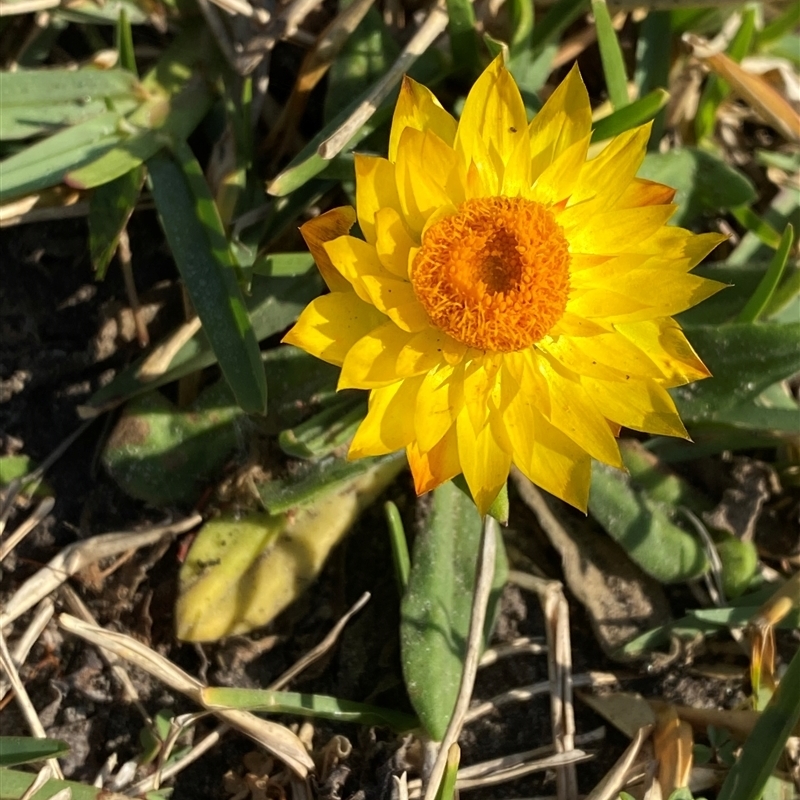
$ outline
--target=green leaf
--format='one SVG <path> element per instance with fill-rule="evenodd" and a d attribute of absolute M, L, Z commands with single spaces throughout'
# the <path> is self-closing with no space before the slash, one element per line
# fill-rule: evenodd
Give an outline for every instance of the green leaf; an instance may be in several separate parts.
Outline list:
<path fill-rule="evenodd" d="M 725 412 L 751 401 L 775 383 L 793 375 L 800 366 L 800 323 L 786 324 L 769 324 L 750 323 L 715 326 L 693 326 L 686 329 L 687 336 L 712 373 L 712 377 L 690 385 L 673 389 L 672 393 L 682 418 L 688 423 L 721 421 Z"/>
<path fill-rule="evenodd" d="M 283 330 L 296 319 L 302 310 L 321 291 L 321 282 L 316 271 L 296 278 L 254 276 L 250 294 L 244 299 L 257 340 L 262 340 Z M 216 357 L 205 332 L 201 330 L 177 352 L 163 374 L 150 381 L 138 376 L 145 358 L 144 356 L 120 373 L 106 386 L 98 390 L 88 402 L 87 408 L 95 412 L 113 407 L 121 402 L 176 380 L 215 363 Z M 264 354 L 264 359 L 271 381 L 275 380 L 273 369 L 274 359 L 288 357 L 290 353 L 299 354 L 294 348 L 284 347 L 279 350 Z M 328 381 L 336 370 L 316 359 L 310 359 L 315 374 Z M 289 387 L 278 384 L 278 394 L 273 398 L 270 392 L 269 408 L 278 403 L 282 395 L 287 393 Z M 291 403 L 306 403 L 309 395 L 297 397 L 292 396 Z M 295 419 L 283 421 L 285 425 L 294 424 Z"/>
<path fill-rule="evenodd" d="M 628 105 L 629 101 L 627 85 L 627 78 L 623 55 L 611 19 L 606 0 L 592 0 L 591 6 L 595 19 L 595 23 L 602 64 L 609 96 L 615 110 L 619 110 Z"/>
<path fill-rule="evenodd" d="M 648 153 L 639 171 L 638 176 L 666 184 L 678 190 L 675 201 L 680 206 L 671 220 L 672 224 L 684 226 L 706 211 L 715 211 L 752 203 L 756 197 L 755 189 L 749 179 L 717 157 L 705 151 L 686 147 L 672 150 L 665 153 Z"/>
<path fill-rule="evenodd" d="M 349 443 L 367 412 L 366 399 L 362 391 L 333 397 L 325 407 L 310 418 L 294 428 L 281 431 L 278 440 L 280 447 L 287 455 L 304 459 L 324 456 Z"/>
<path fill-rule="evenodd" d="M 458 69 L 475 76 L 480 68 L 480 62 L 478 50 L 478 42 L 475 27 L 475 16 L 471 0 L 446 0 L 448 19 L 448 28 L 453 62 Z"/>
<path fill-rule="evenodd" d="M 706 572 L 708 564 L 702 545 L 696 538 L 672 522 L 665 507 L 649 498 L 624 472 L 593 461 L 592 478 L 588 510 L 612 538 L 623 547 L 631 559 L 650 575 L 665 583 L 684 581 L 698 577 Z"/>
<path fill-rule="evenodd" d="M 91 162 L 123 141 L 128 134 L 120 132 L 125 120 L 117 111 L 107 111 L 82 122 L 72 126 L 28 147 L 0 162 L 0 200 L 34 192 L 60 183 L 71 169 Z"/>
<path fill-rule="evenodd" d="M 788 738 L 800 720 L 800 649 L 798 649 L 771 700 L 760 716 L 742 748 L 739 758 L 730 770 L 718 795 L 718 800 L 754 800 L 761 796 L 769 778 L 783 752 Z"/>
<path fill-rule="evenodd" d="M 281 253 L 265 254 L 258 257 L 254 263 L 252 268 L 255 275 L 267 277 L 271 276 L 280 277 L 296 277 L 305 273 L 315 264 L 310 252 L 292 252 L 290 253 Z"/>
<path fill-rule="evenodd" d="M 290 478 L 282 480 L 273 480 L 259 485 L 258 492 L 264 506 L 271 514 L 279 514 L 298 507 L 308 506 L 335 487 L 348 482 L 364 474 L 374 467 L 394 464 L 399 469 L 405 463 L 405 455 L 402 450 L 385 456 L 363 458 L 350 461 L 345 458 L 328 458 L 315 462 L 308 462 L 297 468 Z"/>
<path fill-rule="evenodd" d="M 295 692 L 219 687 L 209 687 L 202 691 L 203 699 L 209 706 L 250 710 L 263 713 L 288 714 L 373 726 L 378 725 L 387 726 L 399 733 L 406 732 L 418 727 L 419 723 L 415 717 L 389 709 L 323 695 Z"/>
<path fill-rule="evenodd" d="M 47 800 L 62 792 L 69 791 L 72 800 L 123 800 L 123 796 L 100 788 L 72 781 L 54 780 L 48 780 L 33 796 L 33 800 Z M 26 794 L 36 778 L 35 773 L 17 771 L 12 769 L 0 768 L 0 800 L 20 800 Z"/>
<path fill-rule="evenodd" d="M 593 123 L 592 142 L 603 141 L 609 139 L 635 127 L 642 125 L 654 118 L 669 100 L 669 93 L 663 89 L 658 89 Z"/>
<path fill-rule="evenodd" d="M 476 564 L 481 537 L 482 522 L 473 502 L 450 481 L 434 490 L 430 515 L 414 542 L 412 565 L 406 593 L 401 606 L 401 654 L 406 685 L 412 704 L 431 738 L 440 741 L 443 737 L 454 708 L 462 672 L 470 620 Z M 506 579 L 507 565 L 504 551 L 499 540 L 493 588 L 488 610 L 484 640 L 488 640 L 494 621 L 500 594 Z"/>
<path fill-rule="evenodd" d="M 781 236 L 771 225 L 760 217 L 749 206 L 741 206 L 730 211 L 735 219 L 749 231 L 755 234 L 763 243 L 772 248 L 776 249 L 780 246 Z"/>
<path fill-rule="evenodd" d="M 388 501 L 384 507 L 388 524 L 396 579 L 401 598 L 406 591 L 410 572 L 410 558 L 407 539 L 400 514 L 395 503 Z"/>
<path fill-rule="evenodd" d="M 135 56 L 131 24 L 127 11 L 123 6 L 120 11 L 116 29 L 116 46 L 119 56 L 119 64 L 133 75 L 138 75 Z"/>
<path fill-rule="evenodd" d="M 673 36 L 672 23 L 673 15 L 668 11 L 660 11 L 650 10 L 640 26 L 636 52 L 636 65 L 634 80 L 640 99 L 657 90 L 662 90 L 669 85 L 669 69 L 672 62 L 671 53 Z M 648 146 L 648 150 L 657 152 L 663 134 L 664 120 L 664 111 L 656 114 Z"/>
<path fill-rule="evenodd" d="M 15 140 L 55 132 L 60 128 L 78 124 L 113 110 L 122 115 L 142 103 L 142 90 L 135 75 L 123 69 L 102 70 L 87 67 L 78 70 L 52 69 L 22 70 L 4 73 L 0 91 L 3 112 L 0 116 L 0 140 Z"/>
<path fill-rule="evenodd" d="M 205 483 L 215 476 L 243 440 L 242 426 L 247 425 L 224 380 L 204 390 L 189 408 L 179 409 L 157 390 L 129 402 L 103 447 L 102 464 L 124 492 L 157 507 L 197 501 Z"/>
<path fill-rule="evenodd" d="M 96 189 L 92 194 L 90 202 L 88 222 L 89 226 L 89 245 L 91 261 L 98 280 L 102 280 L 117 249 L 120 237 L 127 224 L 134 209 L 145 180 L 145 168 L 141 166 Z"/>
<path fill-rule="evenodd" d="M 16 736 L 0 736 L 0 767 L 9 767 L 65 756 L 70 750 L 69 745 L 62 740 Z"/>
<path fill-rule="evenodd" d="M 767 270 L 758 286 L 745 307 L 740 313 L 736 321 L 740 323 L 751 323 L 756 321 L 762 314 L 773 296 L 783 274 L 794 239 L 794 228 L 789 224 L 783 234 L 776 252 Z"/>
<path fill-rule="evenodd" d="M 174 158 L 159 154 L 148 161 L 149 178 L 154 201 L 171 250 L 188 292 L 224 374 L 242 408 L 251 413 L 262 413 L 266 410 L 267 388 L 258 345 L 235 274 L 235 265 L 220 218 L 201 168 L 186 143 L 177 146 Z"/>

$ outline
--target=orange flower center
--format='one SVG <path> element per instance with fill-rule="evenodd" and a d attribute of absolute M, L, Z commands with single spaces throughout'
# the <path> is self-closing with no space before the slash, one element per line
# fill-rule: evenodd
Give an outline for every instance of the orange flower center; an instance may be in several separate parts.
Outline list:
<path fill-rule="evenodd" d="M 424 234 L 421 247 L 411 266 L 411 280 L 417 297 L 436 326 L 460 342 L 485 351 L 511 352 L 530 346 L 547 334 L 563 315 L 568 298 L 570 257 L 566 237 L 550 210 L 540 203 L 521 198 L 492 197 L 468 200 L 460 205 L 457 213 L 433 224 Z"/>

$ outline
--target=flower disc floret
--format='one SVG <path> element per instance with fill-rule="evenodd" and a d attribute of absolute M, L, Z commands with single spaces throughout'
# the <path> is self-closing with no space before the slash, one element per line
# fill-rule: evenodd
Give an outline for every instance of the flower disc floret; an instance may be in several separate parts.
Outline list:
<path fill-rule="evenodd" d="M 412 262 L 411 280 L 415 293 L 434 325 L 459 342 L 483 351 L 512 352 L 531 346 L 544 337 L 563 316 L 568 301 L 570 260 L 568 243 L 552 212 L 541 203 L 522 198 L 491 197 L 467 200 L 458 207 L 457 213 L 435 222 L 424 234 L 421 248 Z"/>

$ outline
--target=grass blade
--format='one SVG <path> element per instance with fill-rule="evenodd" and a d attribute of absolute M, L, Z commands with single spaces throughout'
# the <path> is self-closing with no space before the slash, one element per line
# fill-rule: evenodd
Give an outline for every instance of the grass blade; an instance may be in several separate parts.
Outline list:
<path fill-rule="evenodd" d="M 226 378 L 242 408 L 251 413 L 262 413 L 266 410 L 267 388 L 258 345 L 236 277 L 235 266 L 219 215 L 199 164 L 185 142 L 178 146 L 174 157 L 162 154 L 148 160 L 151 187 L 157 210 L 170 247 L 187 289 Z"/>
<path fill-rule="evenodd" d="M 448 26 L 453 62 L 458 69 L 471 75 L 476 75 L 480 68 L 480 63 L 478 49 L 478 42 L 475 29 L 475 16 L 471 0 L 447 0 Z"/>
<path fill-rule="evenodd" d="M 627 78 L 623 55 L 611 19 L 606 0 L 592 0 L 592 8 L 594 15 L 598 41 L 605 78 L 609 96 L 616 111 L 628 105 L 629 101 L 627 85 Z"/>
<path fill-rule="evenodd" d="M 388 501 L 384 507 L 389 528 L 395 574 L 401 596 L 406 592 L 410 570 L 410 558 L 405 531 L 399 512 L 395 503 Z"/>
<path fill-rule="evenodd" d="M 787 740 L 800 719 L 800 651 L 798 649 L 769 704 L 762 713 L 752 732 L 745 742 L 741 754 L 729 773 L 718 796 L 718 800 L 753 800 L 761 797 L 765 786 L 783 751 Z"/>
<path fill-rule="evenodd" d="M 794 239 L 794 232 L 793 225 L 788 224 L 782 236 L 779 247 L 774 255 L 764 276 L 756 290 L 738 316 L 736 322 L 747 323 L 755 322 L 760 316 L 769 303 L 779 283 L 787 262 Z"/>
<path fill-rule="evenodd" d="M 592 133 L 592 142 L 604 141 L 645 123 L 654 118 L 669 100 L 670 94 L 665 89 L 656 89 L 645 96 L 617 110 L 595 123 Z"/>

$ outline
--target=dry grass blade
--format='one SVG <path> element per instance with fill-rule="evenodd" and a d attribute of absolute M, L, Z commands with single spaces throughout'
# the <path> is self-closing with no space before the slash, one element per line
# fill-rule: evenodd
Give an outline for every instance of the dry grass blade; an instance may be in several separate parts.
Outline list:
<path fill-rule="evenodd" d="M 69 615 L 63 613 L 59 618 L 59 623 L 62 628 L 133 663 L 176 691 L 180 692 L 202 706 L 202 683 L 142 643 L 123 634 L 104 630 L 98 626 L 88 624 Z M 258 717 L 245 711 L 214 709 L 213 712 L 227 723 L 258 743 L 288 766 L 300 776 L 304 778 L 315 765 L 298 737 L 284 726 Z"/>
<path fill-rule="evenodd" d="M 657 713 L 657 722 L 653 736 L 654 751 L 659 761 L 658 780 L 665 797 L 669 797 L 676 789 L 688 786 L 688 782 L 693 760 L 692 750 L 693 746 L 692 726 L 679 718 L 677 711 L 673 706 L 666 706 Z"/>
<path fill-rule="evenodd" d="M 454 710 L 427 781 L 425 800 L 433 800 L 437 793 L 445 771 L 450 747 L 457 741 L 465 721 L 477 671 L 488 603 L 495 571 L 496 540 L 499 526 L 495 519 L 487 515 L 484 519 L 476 573 L 474 595 L 462 675 Z"/>
<path fill-rule="evenodd" d="M 626 776 L 633 765 L 644 743 L 654 727 L 650 725 L 640 728 L 623 754 L 595 788 L 587 796 L 584 800 L 615 800 L 619 795 L 620 790 L 625 787 Z"/>
<path fill-rule="evenodd" d="M 369 119 L 402 76 L 421 54 L 425 52 L 446 27 L 449 18 L 442 2 L 438 2 L 430 12 L 421 26 L 408 43 L 398 58 L 382 79 L 377 82 L 367 98 L 358 106 L 347 120 L 327 139 L 320 144 L 317 153 L 324 159 L 331 159 L 341 151 L 359 128 Z"/>
<path fill-rule="evenodd" d="M 706 41 L 700 37 L 692 34 L 686 34 L 683 39 L 691 48 L 694 55 L 698 58 L 711 70 L 721 78 L 729 83 L 733 90 L 744 99 L 786 138 L 791 141 L 800 142 L 800 117 L 788 101 L 760 76 L 751 74 L 745 70 L 725 53 L 713 52 Z"/>
<path fill-rule="evenodd" d="M 458 780 L 457 787 L 460 791 L 481 788 L 507 782 L 538 772 L 554 769 L 558 770 L 570 765 L 573 769 L 576 764 L 593 759 L 593 755 L 578 749 L 574 749 L 567 753 L 558 753 L 551 756 L 471 779 Z"/>
<path fill-rule="evenodd" d="M 190 530 L 202 521 L 201 515 L 195 514 L 180 521 L 138 532 L 117 532 L 100 535 L 68 546 L 25 582 L 10 599 L 0 615 L 0 628 L 7 625 L 48 595 L 78 571 L 103 559 L 153 544 L 168 536 L 176 536 Z"/>
<path fill-rule="evenodd" d="M 24 633 L 17 641 L 11 653 L 11 660 L 15 667 L 19 668 L 25 661 L 30 651 L 54 614 L 54 603 L 47 597 L 40 604 Z M 4 676 L 0 681 L 0 703 L 4 699 L 11 686 L 9 678 Z"/>
<path fill-rule="evenodd" d="M 47 734 L 39 719 L 35 708 L 20 677 L 7 646 L 6 639 L 2 632 L 2 626 L 0 626 L 0 666 L 6 674 L 15 694 L 15 698 L 21 712 L 24 717 L 33 736 L 37 738 L 46 738 Z M 48 759 L 46 763 L 52 776 L 63 779 L 63 774 L 56 759 Z"/>
<path fill-rule="evenodd" d="M 324 639 L 307 653 L 277 679 L 269 685 L 268 689 L 276 691 L 282 688 L 330 650 L 351 618 L 366 605 L 372 595 L 366 591 L 336 624 Z"/>
<path fill-rule="evenodd" d="M 10 2 L 0 3 L 0 17 L 31 13 L 57 7 L 61 5 L 61 0 L 21 0 L 18 2 Z"/>
<path fill-rule="evenodd" d="M 137 378 L 143 381 L 150 381 L 159 378 L 169 367 L 173 359 L 179 350 L 201 329 L 202 325 L 200 318 L 196 316 L 184 323 L 164 342 L 156 347 L 142 363 L 137 372 Z M 102 413 L 99 409 L 96 413 Z"/>
<path fill-rule="evenodd" d="M 55 502 L 53 497 L 47 497 L 42 500 L 30 516 L 16 528 L 0 546 L 0 562 L 2 562 L 13 549 L 32 531 L 36 528 L 53 509 Z"/>
<path fill-rule="evenodd" d="M 349 37 L 363 19 L 370 7 L 374 4 L 374 0 L 355 0 L 338 14 L 319 36 L 313 49 L 306 54 L 289 98 L 263 146 L 264 151 L 270 152 L 273 161 L 277 161 L 287 148 L 296 131 L 296 127 L 305 108 L 311 92 L 324 76 Z"/>
<path fill-rule="evenodd" d="M 465 723 L 470 723 L 507 705 L 520 702 L 526 702 L 537 696 L 548 694 L 551 690 L 551 684 L 549 680 L 525 686 L 518 687 L 507 691 L 477 705 L 470 709 L 465 718 Z M 573 676 L 572 681 L 573 688 L 583 687 L 590 688 L 596 688 L 613 684 L 617 682 L 617 677 L 610 673 L 591 672 Z"/>
<path fill-rule="evenodd" d="M 479 669 L 495 663 L 501 659 L 519 655 L 539 655 L 547 652 L 547 648 L 545 644 L 540 641 L 527 637 L 521 637 L 506 644 L 487 649 L 483 654 L 479 663 Z"/>

